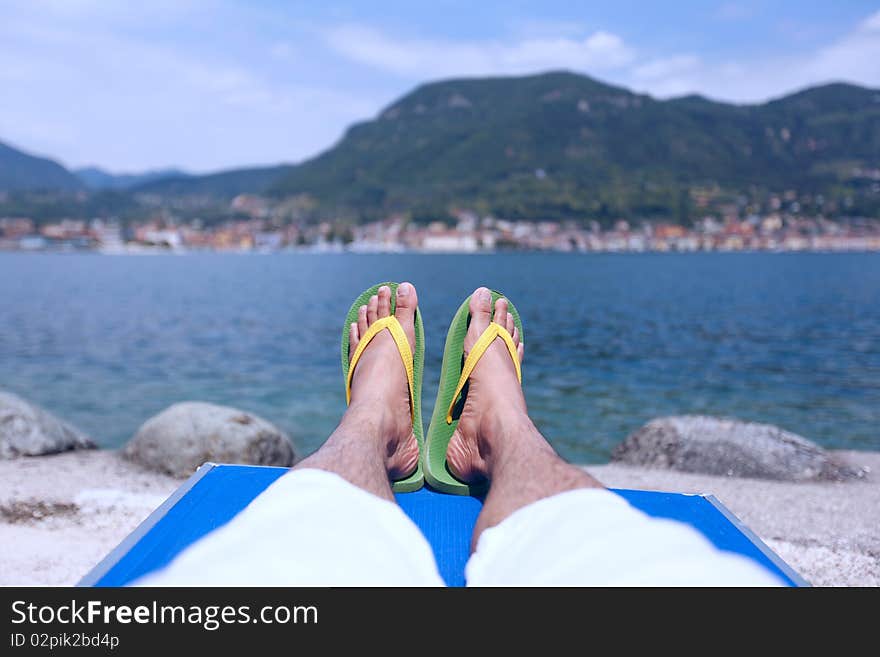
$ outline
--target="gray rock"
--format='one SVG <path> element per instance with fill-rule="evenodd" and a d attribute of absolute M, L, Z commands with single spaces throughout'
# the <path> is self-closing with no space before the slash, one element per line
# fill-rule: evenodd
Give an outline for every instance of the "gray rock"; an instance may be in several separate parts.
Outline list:
<path fill-rule="evenodd" d="M 667 417 L 653 420 L 634 432 L 612 451 L 612 461 L 635 465 L 669 469 L 687 472 L 788 481 L 840 480 L 861 476 L 861 472 L 808 440 L 772 425 L 746 422 L 730 419 L 696 415 Z"/>
<path fill-rule="evenodd" d="M 149 469 L 181 477 L 189 475 L 205 462 L 236 463 L 260 465 L 291 466 L 294 461 L 294 449 L 288 436 L 269 422 L 252 414 L 234 408 L 201 402 L 181 402 L 173 405 L 145 422 L 123 450 L 123 456 Z"/>
<path fill-rule="evenodd" d="M 26 401 L 15 394 L 0 391 L 0 459 L 10 459 L 19 456 L 35 456 L 58 453 L 78 449 L 94 448 L 95 444 L 85 435 L 70 425 L 60 420 L 41 408 Z"/>

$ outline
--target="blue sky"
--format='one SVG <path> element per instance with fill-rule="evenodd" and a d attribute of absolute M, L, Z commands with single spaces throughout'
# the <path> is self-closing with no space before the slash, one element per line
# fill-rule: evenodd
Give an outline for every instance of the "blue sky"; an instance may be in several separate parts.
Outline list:
<path fill-rule="evenodd" d="M 824 81 L 845 80 L 880 88 L 880 2 L 749 0 L 736 1 L 598 2 L 494 0 L 412 2 L 236 2 L 232 0 L 153 0 L 144 4 L 103 0 L 0 0 L 0 139 L 32 152 L 51 156 L 70 166 L 95 164 L 113 171 L 135 171 L 173 165 L 200 172 L 250 164 L 300 161 L 332 145 L 352 122 L 366 119 L 421 82 L 452 77 L 521 74 L 563 67 L 664 98 L 694 92 L 730 102 L 757 102 Z"/>

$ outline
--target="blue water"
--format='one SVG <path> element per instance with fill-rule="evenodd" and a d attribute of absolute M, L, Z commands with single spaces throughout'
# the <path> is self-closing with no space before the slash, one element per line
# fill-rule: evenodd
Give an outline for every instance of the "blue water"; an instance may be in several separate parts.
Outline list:
<path fill-rule="evenodd" d="M 344 407 L 339 360 L 340 323 L 352 299 L 370 283 L 408 278 L 418 286 L 427 337 L 424 415 L 430 418 L 447 325 L 460 301 L 481 282 L 502 290 L 516 302 L 525 324 L 525 387 L 530 410 L 538 426 L 565 457 L 584 463 L 606 460 L 612 447 L 647 420 L 666 414 L 707 413 L 773 423 L 835 448 L 880 450 L 880 254 L 666 254 L 612 255 L 509 254 L 470 256 L 438 255 L 206 255 L 136 257 L 88 255 L 1 254 L 0 259 L 0 386 L 33 400 L 87 432 L 103 446 L 121 446 L 145 420 L 175 401 L 197 399 L 235 406 L 261 415 L 290 433 L 301 455 L 316 449 L 333 428 Z"/>

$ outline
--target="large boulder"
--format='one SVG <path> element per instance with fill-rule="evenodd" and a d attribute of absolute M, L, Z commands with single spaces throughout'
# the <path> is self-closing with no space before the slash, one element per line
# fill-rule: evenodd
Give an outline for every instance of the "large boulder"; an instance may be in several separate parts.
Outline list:
<path fill-rule="evenodd" d="M 612 451 L 612 461 L 635 465 L 670 469 L 687 472 L 788 481 L 839 480 L 860 476 L 860 472 L 808 440 L 772 425 L 744 422 L 732 419 L 693 415 L 666 417 L 653 420 L 634 432 Z"/>
<path fill-rule="evenodd" d="M 288 436 L 269 422 L 252 414 L 234 408 L 201 402 L 182 402 L 173 405 L 145 422 L 124 448 L 123 456 L 149 469 L 180 477 L 187 476 L 205 462 L 238 463 L 261 465 L 290 466 L 294 461 L 294 449 Z"/>
<path fill-rule="evenodd" d="M 78 449 L 94 448 L 95 444 L 85 435 L 73 427 L 63 422 L 38 406 L 31 404 L 15 394 L 0 391 L 0 459 L 9 459 L 21 456 L 35 456 L 58 453 Z"/>

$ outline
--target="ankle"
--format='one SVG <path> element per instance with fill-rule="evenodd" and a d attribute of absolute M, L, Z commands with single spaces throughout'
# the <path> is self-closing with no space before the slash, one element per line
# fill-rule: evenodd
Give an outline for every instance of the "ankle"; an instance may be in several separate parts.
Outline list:
<path fill-rule="evenodd" d="M 526 413 L 512 413 L 497 416 L 491 431 L 482 434 L 479 441 L 481 455 L 485 464 L 487 474 L 491 480 L 493 473 L 509 466 L 512 462 L 527 461 L 535 459 L 559 459 L 556 453 L 540 433 Z"/>
<path fill-rule="evenodd" d="M 363 399 L 352 401 L 341 421 L 339 427 L 344 434 L 354 436 L 356 440 L 375 446 L 376 451 L 384 460 L 395 452 L 400 445 L 406 441 L 412 434 L 412 428 L 408 416 L 402 416 L 388 408 L 380 399 Z"/>
<path fill-rule="evenodd" d="M 522 441 L 537 437 L 543 440 L 526 411 L 511 403 L 499 405 L 491 414 L 487 414 L 483 417 L 479 432 L 479 439 L 481 443 L 487 443 L 494 448 L 499 448 L 514 442 Z"/>
<path fill-rule="evenodd" d="M 384 453 L 384 437 L 387 432 L 385 428 L 384 413 L 379 406 L 365 401 L 353 402 L 346 411 L 332 437 L 338 434 L 342 437 L 370 445 L 375 445 L 379 453 Z"/>

